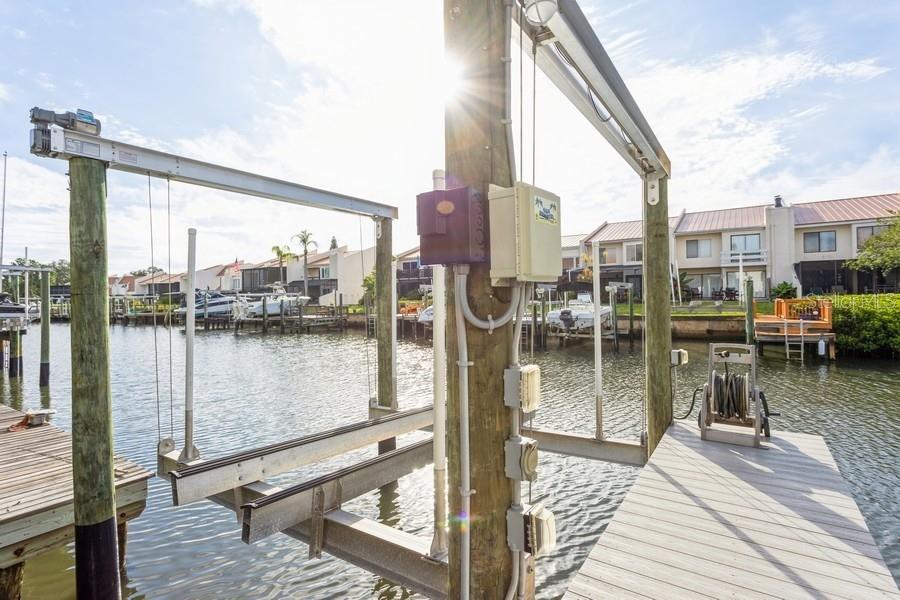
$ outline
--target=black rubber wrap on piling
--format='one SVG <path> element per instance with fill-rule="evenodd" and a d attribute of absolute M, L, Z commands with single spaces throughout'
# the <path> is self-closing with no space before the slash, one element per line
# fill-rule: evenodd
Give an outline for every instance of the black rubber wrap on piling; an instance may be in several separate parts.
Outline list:
<path fill-rule="evenodd" d="M 110 519 L 91 525 L 75 525 L 76 583 L 76 597 L 80 600 L 116 600 L 120 598 L 120 587 L 117 539 L 117 521 L 114 515 Z"/>

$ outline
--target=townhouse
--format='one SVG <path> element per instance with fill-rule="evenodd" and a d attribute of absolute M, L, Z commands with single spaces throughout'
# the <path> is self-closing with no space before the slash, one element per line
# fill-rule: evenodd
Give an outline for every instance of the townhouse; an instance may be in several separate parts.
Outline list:
<path fill-rule="evenodd" d="M 739 288 L 741 273 L 754 280 L 754 295 L 767 298 L 773 286 L 786 280 L 796 286 L 799 294 L 886 291 L 900 290 L 900 274 L 893 272 L 887 274 L 855 271 L 844 266 L 846 261 L 857 256 L 865 241 L 882 230 L 881 219 L 900 213 L 900 193 L 790 204 L 777 195 L 771 204 L 682 213 L 669 219 L 671 271 L 686 273 L 693 296 L 709 298 L 724 290 Z M 580 255 L 589 256 L 593 244 L 600 244 L 600 261 L 597 270 L 602 282 L 623 281 L 632 283 L 639 296 L 642 288 L 642 221 L 606 222 L 581 239 Z M 576 266 L 583 267 L 586 263 L 582 257 Z"/>

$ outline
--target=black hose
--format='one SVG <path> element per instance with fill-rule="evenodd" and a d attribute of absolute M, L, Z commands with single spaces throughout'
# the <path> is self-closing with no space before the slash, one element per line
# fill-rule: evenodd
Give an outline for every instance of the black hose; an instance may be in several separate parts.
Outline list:
<path fill-rule="evenodd" d="M 691 404 L 689 409 L 684 416 L 680 417 L 675 417 L 676 420 L 684 420 L 688 418 L 691 414 L 694 408 L 696 400 L 696 396 L 698 392 L 702 391 L 703 387 L 702 386 L 695 389 L 692 395 L 692 399 Z"/>

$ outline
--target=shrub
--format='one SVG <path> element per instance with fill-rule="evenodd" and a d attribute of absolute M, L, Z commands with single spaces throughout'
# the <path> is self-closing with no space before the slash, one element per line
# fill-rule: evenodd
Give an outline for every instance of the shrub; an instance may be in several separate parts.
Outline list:
<path fill-rule="evenodd" d="M 797 292 L 797 288 L 789 282 L 783 280 L 782 282 L 773 287 L 771 291 L 772 297 L 786 299 L 796 298 Z"/>
<path fill-rule="evenodd" d="M 870 354 L 889 353 L 896 354 L 900 353 L 900 294 L 876 294 L 874 295 L 846 295 L 833 297 L 833 327 L 837 337 L 837 345 L 840 350 L 853 353 Z"/>

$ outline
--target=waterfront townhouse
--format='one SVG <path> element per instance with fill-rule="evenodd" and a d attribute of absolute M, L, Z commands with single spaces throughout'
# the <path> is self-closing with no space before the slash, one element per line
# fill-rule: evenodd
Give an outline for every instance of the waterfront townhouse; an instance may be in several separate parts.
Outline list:
<path fill-rule="evenodd" d="M 886 291 L 900 291 L 900 274 L 893 272 L 887 274 L 855 271 L 844 266 L 846 261 L 856 257 L 866 240 L 882 231 L 881 219 L 900 213 L 900 193 L 790 204 L 777 195 L 771 204 L 682 213 L 669 219 L 671 271 L 685 273 L 689 282 L 685 297 L 718 298 L 725 289 L 738 289 L 741 276 L 754 280 L 754 295 L 760 298 L 768 296 L 773 286 L 786 280 L 796 286 L 799 294 Z M 623 281 L 632 283 L 638 296 L 642 287 L 642 222 L 638 220 L 604 223 L 581 240 L 581 254 L 586 256 L 594 243 L 600 244 L 600 262 L 597 269 L 602 282 Z M 578 266 L 586 264 L 582 258 Z"/>

